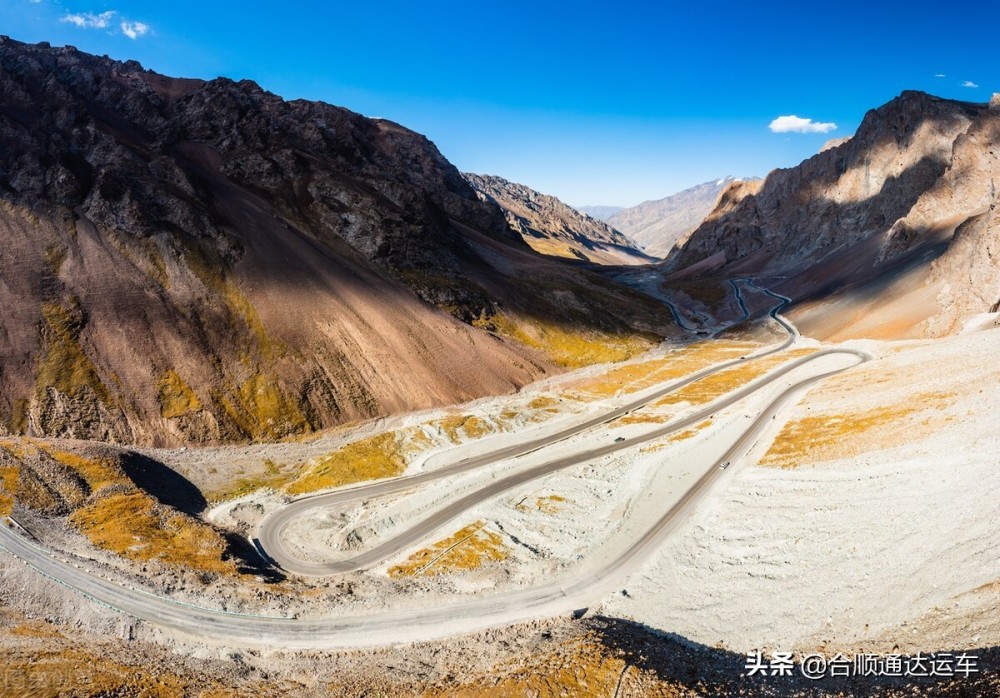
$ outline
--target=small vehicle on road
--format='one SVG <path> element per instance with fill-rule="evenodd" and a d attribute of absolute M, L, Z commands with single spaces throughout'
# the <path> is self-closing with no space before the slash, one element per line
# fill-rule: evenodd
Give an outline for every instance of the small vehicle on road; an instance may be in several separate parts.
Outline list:
<path fill-rule="evenodd" d="M 719 467 L 721 468 L 719 469 L 726 469 L 731 463 L 731 461 L 727 460 L 722 463 Z"/>
<path fill-rule="evenodd" d="M 613 441 L 617 442 L 615 443 L 622 442 L 626 439 L 623 437 L 619 436 Z"/>

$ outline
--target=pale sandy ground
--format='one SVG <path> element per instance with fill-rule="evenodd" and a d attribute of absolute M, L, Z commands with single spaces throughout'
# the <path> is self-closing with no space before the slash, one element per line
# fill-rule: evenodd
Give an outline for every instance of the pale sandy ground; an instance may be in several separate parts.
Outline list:
<path fill-rule="evenodd" d="M 757 647 L 804 650 L 817 646 L 925 650 L 1000 645 L 1000 620 L 995 613 L 1000 566 L 1000 472 L 1000 446 L 995 435 L 995 415 L 1000 405 L 996 357 L 1000 351 L 1000 331 L 986 331 L 933 342 L 905 342 L 854 377 L 838 377 L 811 392 L 790 415 L 861 412 L 896 403 L 910 393 L 943 391 L 956 393 L 952 405 L 928 408 L 929 425 L 918 418 L 904 434 L 862 436 L 858 456 L 803 463 L 797 470 L 756 466 L 754 457 L 737 467 L 731 479 L 628 585 L 629 596 L 609 599 L 602 610 L 710 645 L 720 642 L 739 651 Z M 757 458 L 766 450 L 766 443 L 757 448 Z"/>

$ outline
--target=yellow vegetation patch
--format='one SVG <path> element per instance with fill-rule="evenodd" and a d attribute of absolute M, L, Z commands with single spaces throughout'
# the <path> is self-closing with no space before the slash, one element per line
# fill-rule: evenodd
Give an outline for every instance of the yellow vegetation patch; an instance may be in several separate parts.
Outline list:
<path fill-rule="evenodd" d="M 458 686 L 451 685 L 426 690 L 422 695 L 426 698 L 476 698 L 489 695 L 506 697 L 529 696 L 536 698 L 561 698 L 568 696 L 583 698 L 601 698 L 617 696 L 626 672 L 630 667 L 623 658 L 613 655 L 599 639 L 583 638 L 570 641 L 551 651 L 541 654 L 532 653 L 477 673 L 460 677 Z M 688 692 L 665 691 L 656 695 L 671 696 L 694 695 Z M 630 690 L 619 695 L 653 695 Z"/>
<path fill-rule="evenodd" d="M 200 410 L 202 405 L 199 399 L 192 389 L 187 385 L 176 371 L 172 369 L 166 372 L 158 381 L 159 401 L 161 408 L 161 415 L 166 418 L 176 418 Z"/>
<path fill-rule="evenodd" d="M 70 516 L 69 521 L 97 546 L 132 560 L 158 560 L 164 563 L 211 573 L 232 574 L 236 571 L 233 562 L 221 560 L 227 547 L 223 537 L 208 526 L 192 518 L 162 507 L 152 497 L 141 492 L 109 495 L 79 509 Z"/>
<path fill-rule="evenodd" d="M 242 384 L 239 391 L 240 399 L 244 406 L 256 419 L 265 436 L 281 436 L 288 433 L 300 433 L 308 428 L 307 420 L 298 408 L 278 388 L 275 381 L 260 375 L 255 375 Z"/>
<path fill-rule="evenodd" d="M 296 403 L 285 396 L 278 386 L 277 378 L 261 374 L 255 374 L 242 384 L 236 393 L 237 403 L 225 395 L 218 398 L 227 415 L 238 425 L 243 432 L 255 439 L 275 440 L 291 434 L 299 434 L 312 430 L 311 425 Z"/>
<path fill-rule="evenodd" d="M 448 417 L 433 421 L 430 425 L 443 430 L 450 440 L 457 443 L 463 440 L 463 436 L 469 439 L 477 439 L 496 432 L 493 426 L 481 418 L 474 416 L 461 415 L 461 416 Z"/>
<path fill-rule="evenodd" d="M 551 239 L 541 239 L 530 236 L 524 236 L 525 241 L 538 253 L 551 256 L 574 259 L 582 259 L 579 255 L 573 252 L 575 248 L 563 241 Z"/>
<path fill-rule="evenodd" d="M 242 320 L 251 331 L 257 341 L 260 354 L 265 360 L 271 360 L 283 356 L 288 349 L 282 342 L 274 340 L 270 337 L 255 308 L 249 300 L 233 282 L 227 280 L 223 285 L 223 294 L 231 311 Z"/>
<path fill-rule="evenodd" d="M 535 503 L 535 509 L 546 514 L 556 514 L 561 509 L 561 505 L 567 501 L 565 497 L 555 494 L 536 498 Z M 530 507 L 526 505 L 524 499 L 515 506 L 522 511 L 530 511 Z"/>
<path fill-rule="evenodd" d="M 57 638 L 62 636 L 52 624 L 35 619 L 26 619 L 24 623 L 13 627 L 8 630 L 10 634 L 16 637 L 29 638 Z"/>
<path fill-rule="evenodd" d="M 107 486 L 118 484 L 131 485 L 131 481 L 127 479 L 117 464 L 111 460 L 87 458 L 74 453 L 62 451 L 42 446 L 42 450 L 52 458 L 81 476 L 86 482 L 91 492 L 95 492 Z"/>
<path fill-rule="evenodd" d="M 649 349 L 657 343 L 657 339 L 642 334 L 611 333 L 593 330 L 577 330 L 535 320 L 518 322 L 506 315 L 498 314 L 488 319 L 477 320 L 472 324 L 490 330 L 545 353 L 556 364 L 564 367 L 575 368 L 594 364 L 624 361 Z"/>
<path fill-rule="evenodd" d="M 454 534 L 428 547 L 414 553 L 404 562 L 389 569 L 388 573 L 391 577 L 446 574 L 477 569 L 489 562 L 500 562 L 508 557 L 509 552 L 500 535 L 485 529 L 486 522 L 478 521 L 461 529 Z"/>
<path fill-rule="evenodd" d="M 94 365 L 85 353 L 78 340 L 83 326 L 83 317 L 77 300 L 73 299 L 68 308 L 52 302 L 45 304 L 42 309 L 45 326 L 43 333 L 44 349 L 36 365 L 35 391 L 37 396 L 43 396 L 47 387 L 52 387 L 71 397 L 78 397 L 88 387 L 106 404 L 110 404 L 110 395 L 101 380 Z"/>
<path fill-rule="evenodd" d="M 6 440 L 0 441 L 0 449 L 7 451 L 10 455 L 19 460 L 25 457 L 27 451 L 24 443 L 27 442 L 30 449 L 31 447 L 30 440 L 22 440 L 14 441 Z"/>
<path fill-rule="evenodd" d="M 40 482 L 30 471 L 22 471 L 21 461 L 27 454 L 29 449 L 34 450 L 31 444 L 17 443 L 5 441 L 0 443 L 0 447 L 11 459 L 4 458 L 0 465 L 0 516 L 11 516 L 15 503 L 39 510 L 43 510 L 56 505 L 56 501 Z M 80 492 L 77 496 L 82 497 L 84 493 Z"/>
<path fill-rule="evenodd" d="M 65 245 L 59 244 L 47 245 L 44 251 L 44 256 L 54 276 L 58 276 L 60 269 L 66 258 L 68 253 L 68 249 Z"/>
<path fill-rule="evenodd" d="M 165 698 L 181 698 L 189 693 L 185 690 L 186 682 L 176 675 L 160 671 L 154 672 L 139 666 L 127 666 L 108 659 L 108 655 L 97 656 L 87 651 L 74 648 L 53 649 L 44 647 L 31 647 L 30 651 L 0 650 L 3 664 L 3 673 L 0 677 L 0 694 L 14 696 L 50 697 L 63 696 L 155 696 Z"/>
<path fill-rule="evenodd" d="M 712 365 L 748 354 L 760 348 L 758 343 L 714 340 L 691 344 L 674 351 L 662 358 L 617 367 L 601 376 L 583 381 L 572 386 L 576 390 L 598 397 L 604 397 L 637 392 L 662 382 L 679 378 Z"/>
<path fill-rule="evenodd" d="M 761 465 L 774 467 L 793 468 L 804 464 L 850 457 L 871 449 L 873 441 L 876 448 L 887 448 L 913 438 L 914 421 L 908 418 L 918 413 L 931 409 L 937 410 L 946 405 L 955 394 L 943 392 L 929 392 L 916 395 L 898 404 L 850 414 L 811 415 L 787 423 L 761 461 Z M 931 424 L 929 419 L 921 422 L 920 434 L 926 435 Z"/>
<path fill-rule="evenodd" d="M 555 411 L 558 404 L 558 400 L 550 396 L 544 395 L 533 398 L 528 405 L 529 409 L 534 410 Z"/>
<path fill-rule="evenodd" d="M 760 377 L 790 360 L 814 353 L 814 349 L 805 348 L 782 353 L 731 367 L 695 382 L 659 400 L 654 406 L 669 406 L 685 403 L 700 405 L 710 402 Z"/>
<path fill-rule="evenodd" d="M 13 510 L 18 486 L 19 476 L 19 469 L 17 465 L 0 465 L 0 516 L 10 516 Z"/>
<path fill-rule="evenodd" d="M 302 494 L 322 489 L 339 487 L 358 482 L 397 476 L 403 472 L 406 463 L 395 432 L 389 432 L 351 443 L 329 455 L 323 457 L 303 476 L 289 485 L 286 490 L 291 494 Z"/>

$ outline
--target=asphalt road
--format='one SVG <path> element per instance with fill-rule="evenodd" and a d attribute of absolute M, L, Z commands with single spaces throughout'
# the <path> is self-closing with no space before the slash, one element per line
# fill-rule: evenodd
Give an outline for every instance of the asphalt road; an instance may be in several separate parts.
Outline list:
<path fill-rule="evenodd" d="M 297 648 L 326 648 L 380 645 L 427 640 L 534 618 L 565 614 L 588 606 L 613 590 L 651 554 L 680 525 L 716 480 L 731 472 L 718 467 L 727 461 L 734 462 L 751 448 L 774 414 L 801 392 L 824 378 L 849 369 L 843 368 L 800 380 L 774 398 L 726 453 L 647 531 L 613 559 L 598 567 L 581 568 L 572 580 L 555 580 L 541 585 L 448 604 L 333 617 L 283 618 L 233 613 L 194 606 L 117 584 L 47 550 L 12 528 L 0 525 L 0 546 L 45 576 L 116 611 L 206 641 L 216 641 L 243 646 Z M 655 438 L 707 417 L 799 366 L 823 356 L 846 353 L 863 362 L 871 358 L 859 351 L 832 349 L 799 359 L 696 414 L 640 437 L 568 458 L 593 458 Z M 468 496 L 483 499 L 495 495 L 492 484 Z M 361 490 L 373 495 L 366 487 L 328 494 L 356 497 Z M 794 335 L 794 328 L 776 315 L 780 305 L 771 314 Z M 528 475 L 511 475 L 504 489 L 514 486 L 509 480 Z M 396 480 L 367 487 L 394 485 Z M 400 543 L 402 536 L 382 544 Z M 318 497 L 300 501 L 317 503 Z M 792 335 L 781 349 L 795 340 Z M 416 484 L 410 477 L 406 488 Z M 448 506 L 458 506 L 462 499 Z"/>

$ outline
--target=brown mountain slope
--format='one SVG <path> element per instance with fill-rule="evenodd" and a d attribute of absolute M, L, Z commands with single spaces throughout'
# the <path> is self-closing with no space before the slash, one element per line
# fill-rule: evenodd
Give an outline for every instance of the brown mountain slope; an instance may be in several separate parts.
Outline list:
<path fill-rule="evenodd" d="M 608 218 L 608 223 L 625 232 L 648 253 L 660 257 L 665 257 L 675 245 L 683 243 L 713 209 L 721 192 L 734 180 L 732 176 L 700 184 L 659 200 L 648 201 L 620 211 Z"/>
<path fill-rule="evenodd" d="M 0 44 L 0 423 L 7 432 L 157 443 L 278 438 L 352 420 L 512 390 L 567 359 L 551 347 L 553 333 L 579 341 L 591 361 L 618 357 L 648 346 L 667 321 L 649 300 L 592 275 L 538 257 L 508 228 L 498 207 L 479 201 L 460 175 L 426 138 L 390 122 L 371 120 L 327 104 L 282 100 L 249 82 L 180 80 L 145 71 L 138 65 L 3 39 Z"/>
<path fill-rule="evenodd" d="M 496 176 L 465 173 L 464 176 L 482 200 L 497 204 L 504 210 L 510 227 L 521 235 L 525 242 L 539 253 L 614 265 L 647 264 L 656 260 L 641 251 L 635 243 L 620 231 L 565 204 L 556 197 L 542 194 L 524 185 L 511 182 Z"/>
<path fill-rule="evenodd" d="M 734 184 L 721 195 L 719 205 L 667 264 L 677 278 L 686 277 L 685 268 L 719 276 L 751 274 L 780 277 L 775 287 L 800 301 L 794 315 L 807 333 L 834 338 L 861 336 L 916 337 L 956 332 L 971 315 L 990 311 L 1000 296 L 1000 272 L 991 260 L 998 231 L 995 215 L 1000 106 L 949 101 L 916 92 L 904 92 L 899 98 L 867 114 L 854 137 L 807 160 L 795 168 L 773 171 L 762 184 Z"/>

